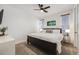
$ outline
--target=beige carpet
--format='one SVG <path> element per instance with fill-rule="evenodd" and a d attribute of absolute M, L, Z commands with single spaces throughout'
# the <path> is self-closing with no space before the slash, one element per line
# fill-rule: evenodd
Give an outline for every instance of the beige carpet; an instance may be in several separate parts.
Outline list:
<path fill-rule="evenodd" d="M 17 44 L 16 47 L 16 55 L 48 55 L 46 53 L 42 51 L 31 45 L 27 45 L 26 43 L 19 43 L 21 44 Z M 61 55 L 76 55 L 77 53 L 77 49 L 74 47 L 68 45 L 64 45 L 63 44 L 62 49 Z"/>

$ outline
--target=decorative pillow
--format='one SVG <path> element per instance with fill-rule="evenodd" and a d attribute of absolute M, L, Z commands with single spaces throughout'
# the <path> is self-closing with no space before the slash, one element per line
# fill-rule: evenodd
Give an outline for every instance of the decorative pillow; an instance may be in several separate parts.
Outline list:
<path fill-rule="evenodd" d="M 53 31 L 48 29 L 47 31 L 46 29 L 46 33 L 53 33 Z"/>

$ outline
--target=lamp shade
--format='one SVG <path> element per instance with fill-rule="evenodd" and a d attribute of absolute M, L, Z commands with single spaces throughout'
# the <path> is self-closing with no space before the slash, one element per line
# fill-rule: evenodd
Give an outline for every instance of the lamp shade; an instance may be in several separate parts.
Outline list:
<path fill-rule="evenodd" d="M 40 31 L 43 31 L 43 29 L 40 29 Z"/>
<path fill-rule="evenodd" d="M 66 29 L 65 32 L 68 33 L 71 31 L 68 29 Z"/>

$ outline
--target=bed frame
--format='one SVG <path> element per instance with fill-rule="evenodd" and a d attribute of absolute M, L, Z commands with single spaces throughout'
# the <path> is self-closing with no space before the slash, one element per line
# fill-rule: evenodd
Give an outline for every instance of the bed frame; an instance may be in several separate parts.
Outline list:
<path fill-rule="evenodd" d="M 57 44 L 56 43 L 52 43 L 44 40 L 42 40 L 38 38 L 33 37 L 28 35 L 27 38 L 27 44 L 31 44 L 41 50 L 45 52 L 46 54 L 51 55 L 57 55 L 58 54 L 57 49 Z M 56 30 L 59 29 L 58 27 Z M 61 33 L 61 28 L 60 31 Z"/>
<path fill-rule="evenodd" d="M 46 41 L 36 38 L 29 36 L 27 36 L 28 40 L 27 38 L 27 44 L 31 44 L 41 50 L 45 52 L 45 53 L 51 55 L 49 54 L 53 55 L 51 54 L 56 55 L 57 53 L 57 44 L 55 43 L 51 43 L 47 41 Z"/>

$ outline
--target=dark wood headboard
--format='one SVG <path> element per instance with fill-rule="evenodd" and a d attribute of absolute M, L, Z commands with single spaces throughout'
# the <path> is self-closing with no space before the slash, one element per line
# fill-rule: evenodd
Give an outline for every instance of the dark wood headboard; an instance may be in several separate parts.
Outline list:
<path fill-rule="evenodd" d="M 43 30 L 60 30 L 60 33 L 62 33 L 62 28 L 43 28 Z"/>

